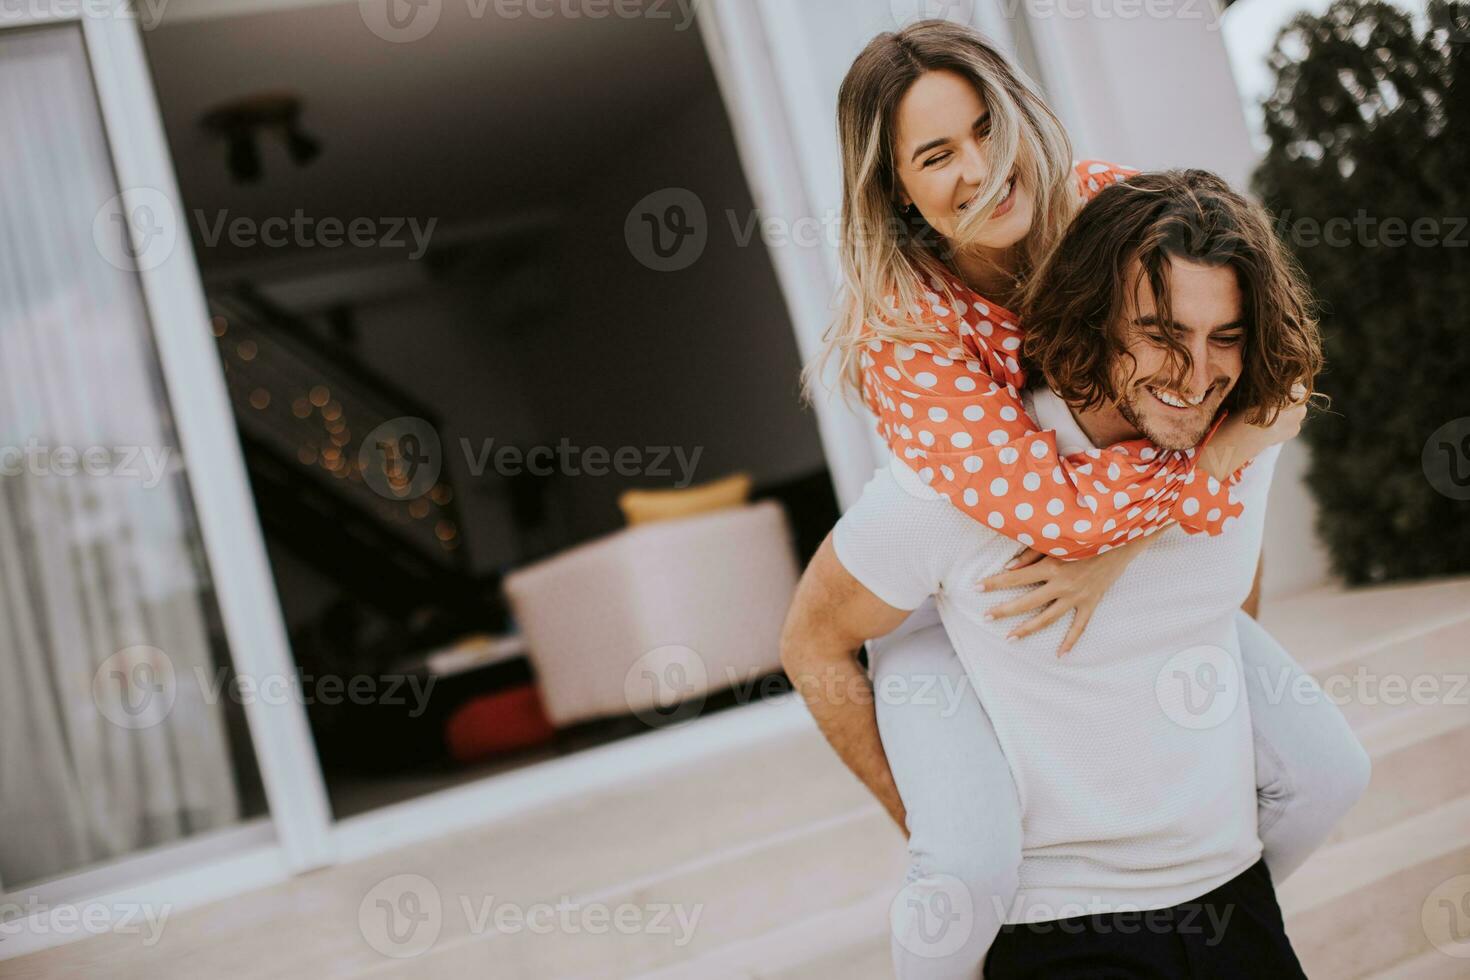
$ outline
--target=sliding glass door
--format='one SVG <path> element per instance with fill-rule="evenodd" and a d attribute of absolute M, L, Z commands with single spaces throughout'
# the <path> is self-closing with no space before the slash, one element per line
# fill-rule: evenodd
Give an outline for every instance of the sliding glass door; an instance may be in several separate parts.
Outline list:
<path fill-rule="evenodd" d="M 123 5 L 69 6 L 73 14 L 0 11 L 0 722 L 0 921 L 13 939 L 20 919 L 55 901 L 88 898 L 65 884 L 131 860 L 146 878 L 148 856 L 255 824 L 291 871 L 330 861 L 328 812 L 248 489 L 203 300 L 133 21 Z"/>

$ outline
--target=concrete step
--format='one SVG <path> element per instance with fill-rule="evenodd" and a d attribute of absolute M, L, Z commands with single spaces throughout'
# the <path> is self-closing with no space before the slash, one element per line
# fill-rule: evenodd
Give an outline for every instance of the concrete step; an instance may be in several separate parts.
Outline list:
<path fill-rule="evenodd" d="M 765 934 L 715 950 L 680 964 L 641 975 L 639 980 L 800 980 L 829 977 L 851 980 L 884 980 L 892 975 L 888 938 L 888 917 L 894 889 L 886 887 L 851 904 L 834 907 Z"/>
<path fill-rule="evenodd" d="M 1365 795 L 1344 818 L 1327 841 L 1328 846 L 1376 831 L 1470 794 L 1470 708 L 1444 703 L 1421 706 L 1380 720 L 1356 732 L 1373 762 L 1372 779 Z"/>
<path fill-rule="evenodd" d="M 1463 980 L 1470 972 L 1470 958 L 1450 955 L 1436 949 L 1382 971 L 1368 975 L 1368 980 Z"/>
<path fill-rule="evenodd" d="M 1464 796 L 1369 834 L 1324 848 L 1278 889 L 1289 933 L 1310 977 L 1357 977 L 1384 970 L 1433 950 L 1433 939 L 1424 925 L 1426 910 L 1446 883 L 1470 871 L 1470 796 Z"/>
<path fill-rule="evenodd" d="M 1462 618 L 1427 626 L 1420 632 L 1362 646 L 1329 662 L 1319 662 L 1312 672 L 1329 700 L 1338 705 L 1356 731 L 1387 718 L 1433 704 L 1453 705 L 1470 714 L 1470 652 L 1467 648 L 1467 635 L 1470 631 L 1470 609 Z M 1279 680 L 1267 679 L 1267 691 L 1273 694 L 1280 689 L 1283 697 L 1292 697 L 1290 690 L 1281 688 Z"/>
<path fill-rule="evenodd" d="M 643 908 L 662 906 L 683 910 L 685 921 L 694 923 L 691 934 L 557 932 L 541 935 L 525 932 L 470 936 L 447 942 L 442 938 L 429 954 L 374 972 L 374 978 L 467 977 L 482 975 L 487 963 L 495 963 L 497 977 L 541 977 L 599 978 L 643 975 L 771 934 L 810 918 L 813 909 L 850 906 L 873 894 L 876 886 L 901 879 L 906 858 L 902 838 L 886 814 L 875 803 L 844 815 L 710 854 L 706 858 L 589 894 L 571 896 L 579 907 L 599 905 L 614 909 L 626 903 Z M 863 855 L 863 860 L 833 861 L 834 854 Z"/>
<path fill-rule="evenodd" d="M 1298 662 L 1314 674 L 1320 667 L 1357 654 L 1364 649 L 1392 644 L 1405 637 L 1416 636 L 1450 622 L 1463 622 L 1470 614 L 1470 578 L 1451 579 L 1349 590 L 1328 587 L 1284 599 L 1270 599 L 1263 603 L 1261 622 Z"/>
<path fill-rule="evenodd" d="M 1470 671 L 1470 583 L 1458 582 L 1340 594 L 1315 594 L 1276 605 L 1267 628 L 1284 627 L 1282 639 L 1340 705 L 1374 761 L 1374 779 L 1364 800 L 1349 814 L 1322 850 L 1287 885 L 1283 895 L 1290 931 L 1311 977 L 1363 976 L 1378 966 L 1408 970 L 1401 979 L 1470 976 L 1470 961 L 1456 960 L 1433 947 L 1418 918 L 1427 894 L 1458 865 L 1470 870 L 1470 715 L 1454 685 L 1456 677 Z M 877 892 L 867 908 L 871 923 L 855 923 L 864 913 L 846 907 L 693 960 L 675 972 L 653 974 L 660 980 L 702 977 L 838 977 L 850 980 L 891 976 L 886 907 L 897 882 Z M 1343 950 L 1342 932 L 1348 932 L 1376 951 Z M 1360 869 L 1355 877 L 1332 872 L 1343 865 Z M 1382 685 L 1391 676 L 1404 678 L 1401 688 Z"/>
<path fill-rule="evenodd" d="M 102 935 L 3 963 L 0 973 L 19 969 L 38 977 L 106 975 L 117 980 L 150 980 L 159 975 L 159 955 L 187 964 L 196 976 L 360 976 L 422 965 L 425 958 L 460 947 L 487 948 L 504 935 L 473 935 L 474 918 L 486 901 L 522 907 L 627 891 L 654 874 L 674 874 L 716 856 L 767 846 L 796 829 L 814 827 L 859 810 L 871 815 L 869 837 L 902 849 L 902 836 L 830 749 L 799 699 L 793 695 L 735 709 L 771 730 L 770 737 L 684 763 L 679 770 L 616 785 L 572 801 L 297 877 L 280 885 L 175 914 L 168 921 L 166 941 L 154 950 L 123 934 Z M 439 930 L 432 951 L 396 961 L 373 948 L 364 936 L 362 905 L 381 882 L 400 875 L 421 875 L 440 899 Z M 680 739 L 684 733 L 678 727 L 638 736 L 647 739 Z M 725 928 L 718 915 L 700 922 L 699 933 Z M 466 976 L 485 976 L 484 956 Z M 612 931 L 600 937 L 610 947 L 623 938 Z M 555 974 L 534 970 L 524 974 L 538 980 Z M 721 724 L 719 715 L 695 724 Z M 262 937 L 286 937 L 286 941 L 262 942 Z"/>

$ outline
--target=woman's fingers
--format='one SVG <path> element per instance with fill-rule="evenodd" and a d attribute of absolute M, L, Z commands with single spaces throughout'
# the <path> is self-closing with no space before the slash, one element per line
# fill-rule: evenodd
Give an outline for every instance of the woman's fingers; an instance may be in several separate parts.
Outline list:
<path fill-rule="evenodd" d="M 1024 568 L 1034 564 L 1047 556 L 1033 548 L 1027 547 L 1018 555 L 1012 559 L 1004 566 L 1006 570 Z"/>
<path fill-rule="evenodd" d="M 1058 598 L 1057 590 L 1046 586 L 1042 586 L 1028 592 L 1021 596 L 987 609 L 986 619 L 991 620 L 1007 618 L 1042 607 Z"/>
<path fill-rule="evenodd" d="M 980 581 L 977 585 L 978 591 L 994 591 L 1041 583 L 1049 580 L 1052 574 L 1052 562 L 1038 562 L 1010 571 L 1001 572 Z"/>
<path fill-rule="evenodd" d="M 1088 603 L 1088 605 L 1078 606 L 1072 623 L 1058 651 L 1058 658 L 1071 651 L 1087 626 L 1095 606 Z"/>
<path fill-rule="evenodd" d="M 1067 611 L 1073 607 L 1061 602 L 1052 602 L 1043 612 L 1028 620 L 1009 634 L 1007 639 L 1020 639 L 1049 626 L 1056 621 Z"/>

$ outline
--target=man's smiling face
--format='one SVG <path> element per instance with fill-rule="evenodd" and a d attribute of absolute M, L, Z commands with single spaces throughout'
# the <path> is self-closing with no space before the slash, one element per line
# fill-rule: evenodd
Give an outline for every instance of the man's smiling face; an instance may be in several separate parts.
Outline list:
<path fill-rule="evenodd" d="M 1118 356 L 1114 364 L 1117 413 L 1139 433 L 1165 449 L 1193 448 L 1204 437 L 1220 407 L 1241 376 L 1246 338 L 1242 294 L 1235 271 L 1228 266 L 1209 266 L 1171 257 L 1167 272 L 1171 323 L 1161 323 L 1149 285 L 1136 262 L 1130 265 L 1126 280 L 1137 284 L 1125 304 L 1122 334 L 1131 357 Z M 1191 370 L 1181 378 L 1174 378 L 1166 347 L 1159 341 L 1166 333 L 1175 337 L 1191 354 Z"/>

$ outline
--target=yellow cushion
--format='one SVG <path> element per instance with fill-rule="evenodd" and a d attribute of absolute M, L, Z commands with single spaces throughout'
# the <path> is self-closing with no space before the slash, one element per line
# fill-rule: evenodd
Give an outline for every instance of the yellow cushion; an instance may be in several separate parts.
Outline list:
<path fill-rule="evenodd" d="M 632 525 L 686 517 L 702 513 L 741 506 L 749 500 L 752 484 L 749 474 L 741 472 L 712 482 L 680 489 L 646 490 L 629 490 L 620 495 L 619 503 L 628 524 Z"/>

